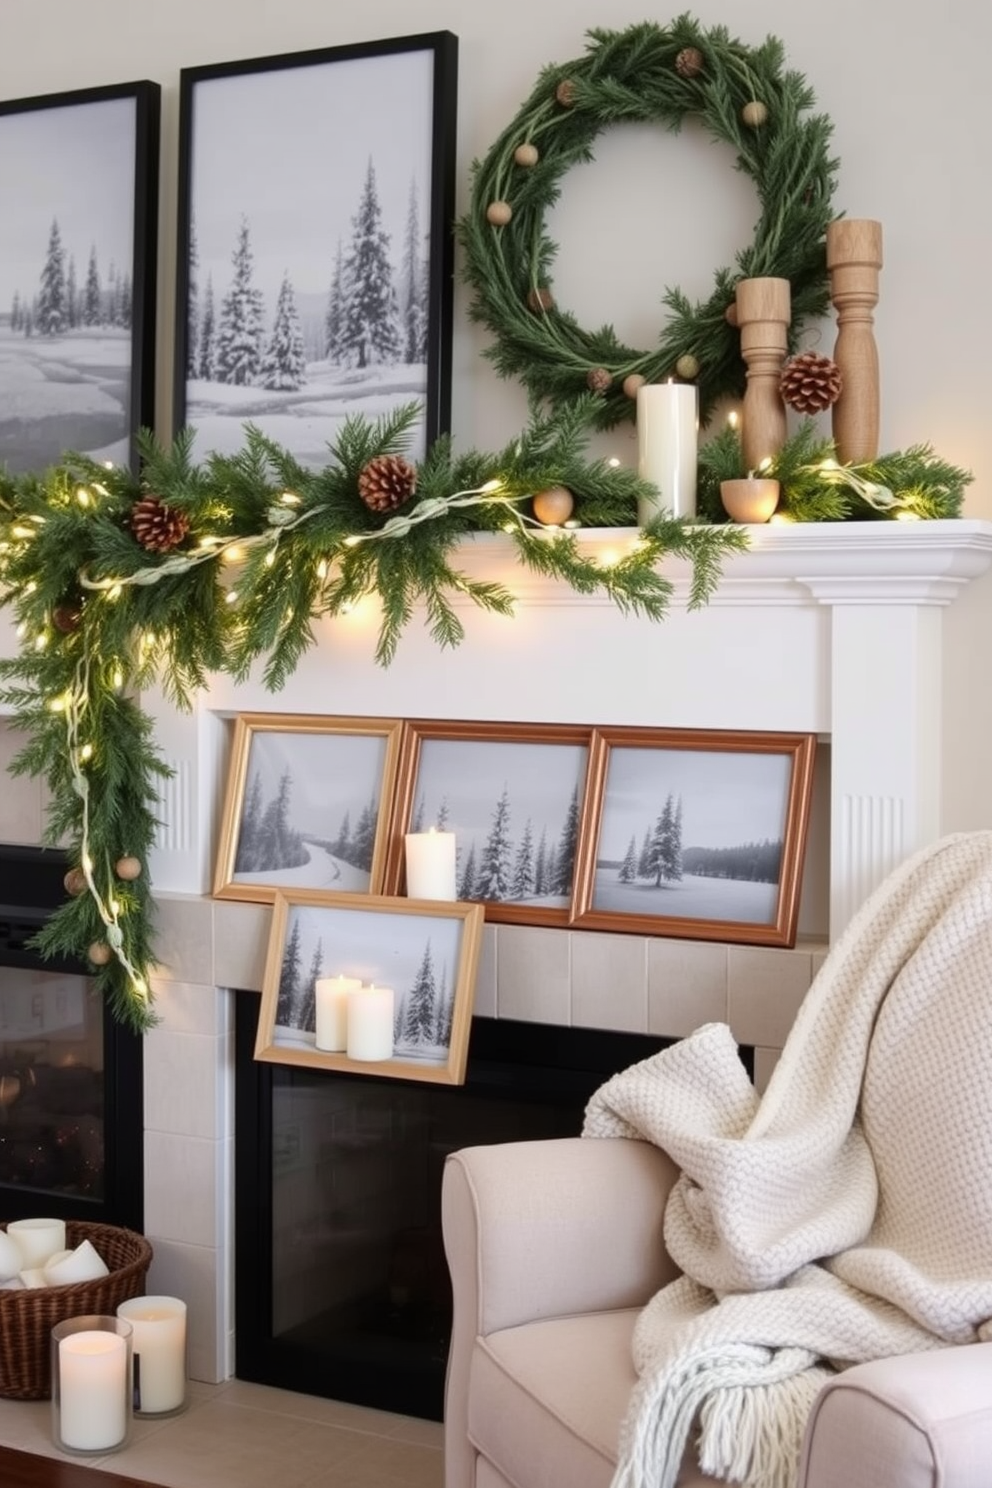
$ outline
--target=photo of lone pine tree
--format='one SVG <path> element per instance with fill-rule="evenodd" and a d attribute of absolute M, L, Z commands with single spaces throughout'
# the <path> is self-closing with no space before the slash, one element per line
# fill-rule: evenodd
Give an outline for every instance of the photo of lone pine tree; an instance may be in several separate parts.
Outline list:
<path fill-rule="evenodd" d="M 262 730 L 252 733 L 234 859 L 232 882 L 304 888 L 324 888 L 344 892 L 369 892 L 386 749 L 386 739 L 372 735 L 305 734 Z"/>
<path fill-rule="evenodd" d="M 584 745 L 425 739 L 422 743 L 409 831 L 418 832 L 432 827 L 456 833 L 456 887 L 458 899 L 566 908 L 571 897 L 587 751 Z"/>
<path fill-rule="evenodd" d="M 135 144 L 136 101 L 131 97 L 0 115 L 0 305 L 0 469 L 16 474 L 45 468 L 70 450 L 120 464 L 130 458 Z"/>
<path fill-rule="evenodd" d="M 462 934 L 462 921 L 415 915 L 387 915 L 383 911 L 311 906 L 290 906 L 276 1004 L 274 1042 L 313 1045 L 315 1030 L 315 982 L 319 976 L 358 976 L 364 984 L 392 988 L 394 995 L 394 1058 L 443 1066 L 449 1054 Z"/>
<path fill-rule="evenodd" d="M 591 906 L 597 910 L 747 923 L 775 923 L 792 761 L 785 755 L 734 753 L 700 749 L 664 750 L 613 747 L 609 756 Z"/>
<path fill-rule="evenodd" d="M 349 413 L 373 417 L 427 396 L 433 60 L 429 51 L 416 51 L 205 79 L 196 83 L 187 257 L 185 422 L 197 430 L 199 452 L 232 453 L 243 445 L 243 424 L 248 420 L 310 467 L 323 467 L 340 425 Z M 425 453 L 422 419 L 410 450 L 415 459 Z"/>

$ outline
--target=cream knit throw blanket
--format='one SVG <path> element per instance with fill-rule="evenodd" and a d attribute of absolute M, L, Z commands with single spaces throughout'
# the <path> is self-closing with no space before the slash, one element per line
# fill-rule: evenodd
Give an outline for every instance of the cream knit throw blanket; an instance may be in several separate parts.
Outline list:
<path fill-rule="evenodd" d="M 755 1097 L 727 1026 L 716 1023 L 609 1080 L 588 1103 L 583 1136 L 643 1138 L 664 1148 L 682 1168 L 665 1215 L 665 1244 L 684 1274 L 659 1292 L 639 1316 L 633 1359 L 640 1377 L 625 1424 L 613 1488 L 672 1488 L 693 1425 L 703 1471 L 754 1488 L 791 1488 L 812 1399 L 831 1369 L 885 1356 L 978 1340 L 992 1314 L 992 831 L 949 837 L 913 857 L 876 891 L 833 950 L 806 996 L 763 1099 Z"/>

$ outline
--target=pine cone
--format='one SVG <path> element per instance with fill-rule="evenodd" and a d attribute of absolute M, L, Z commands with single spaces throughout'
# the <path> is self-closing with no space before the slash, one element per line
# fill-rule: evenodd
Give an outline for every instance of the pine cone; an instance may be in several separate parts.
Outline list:
<path fill-rule="evenodd" d="M 586 375 L 586 382 L 589 389 L 596 394 L 607 393 L 612 385 L 613 379 L 609 371 L 602 367 L 596 367 L 589 370 Z"/>
<path fill-rule="evenodd" d="M 386 512 L 394 510 L 412 497 L 416 488 L 417 474 L 414 466 L 401 456 L 383 455 L 372 458 L 360 471 L 357 482 L 359 495 L 372 512 Z"/>
<path fill-rule="evenodd" d="M 675 66 L 677 73 L 683 78 L 688 80 L 698 75 L 703 68 L 704 60 L 703 54 L 698 48 L 690 46 L 680 50 L 676 57 Z"/>
<path fill-rule="evenodd" d="M 808 350 L 795 356 L 784 365 L 780 380 L 780 391 L 785 404 L 802 414 L 815 414 L 828 408 L 836 402 L 842 392 L 842 377 L 838 365 L 830 358 Z"/>
<path fill-rule="evenodd" d="M 189 520 L 184 512 L 170 507 L 157 496 L 149 495 L 138 500 L 132 509 L 130 523 L 133 534 L 141 546 L 149 552 L 160 553 L 170 552 L 182 543 L 189 531 Z"/>

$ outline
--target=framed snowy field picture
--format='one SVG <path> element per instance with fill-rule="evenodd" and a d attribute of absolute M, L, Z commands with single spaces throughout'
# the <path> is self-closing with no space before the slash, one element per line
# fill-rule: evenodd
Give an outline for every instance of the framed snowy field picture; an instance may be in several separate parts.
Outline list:
<path fill-rule="evenodd" d="M 40 471 L 72 452 L 120 465 L 135 465 L 138 428 L 153 423 L 155 279 L 160 93 L 157 83 L 140 81 L 0 102 L 0 426 L 0 474 Z"/>
<path fill-rule="evenodd" d="M 386 892 L 405 892 L 404 834 L 440 829 L 455 834 L 457 899 L 483 903 L 487 920 L 550 926 L 568 925 L 578 843 L 584 809 L 591 728 L 579 725 L 535 724 L 470 721 L 409 720 L 404 724 L 386 878 Z"/>
<path fill-rule="evenodd" d="M 583 928 L 784 947 L 794 945 L 812 785 L 815 739 L 814 734 L 606 727 L 594 731 L 590 755 L 589 806 L 578 857 L 572 923 Z"/>
<path fill-rule="evenodd" d="M 255 1048 L 256 1060 L 439 1083 L 460 1084 L 464 1081 L 483 919 L 481 906 L 374 896 L 359 901 L 345 895 L 290 890 L 275 896 Z"/>
<path fill-rule="evenodd" d="M 180 83 L 180 187 L 174 424 L 197 431 L 197 455 L 234 453 L 243 446 L 245 422 L 255 425 L 308 468 L 324 467 L 341 424 L 348 415 L 374 417 L 415 401 L 422 408 L 409 453 L 418 460 L 449 421 L 457 39 L 448 31 L 186 69 Z"/>
<path fill-rule="evenodd" d="M 241 714 L 235 721 L 213 888 L 215 897 L 272 903 L 277 891 L 295 888 L 362 894 L 382 891 L 391 804 L 397 767 L 401 725 L 399 720 L 320 715 Z"/>

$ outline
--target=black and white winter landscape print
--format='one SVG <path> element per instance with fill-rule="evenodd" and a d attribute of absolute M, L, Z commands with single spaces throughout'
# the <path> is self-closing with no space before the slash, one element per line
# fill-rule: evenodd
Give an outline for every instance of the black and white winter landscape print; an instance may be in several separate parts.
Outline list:
<path fill-rule="evenodd" d="M 567 911 L 572 894 L 588 749 L 584 743 L 425 738 L 421 745 L 408 831 L 418 832 L 435 828 L 456 833 L 456 897 L 520 910 Z"/>
<path fill-rule="evenodd" d="M 613 747 L 608 756 L 592 893 L 593 912 L 773 926 L 777 917 L 790 808 L 793 756 L 786 752 L 725 752 L 719 749 Z"/>
<path fill-rule="evenodd" d="M 156 196 L 156 162 L 147 146 L 149 112 L 158 113 L 158 88 L 151 84 L 138 84 L 0 105 L 0 360 L 0 469 L 14 474 L 45 469 L 71 451 L 116 464 L 130 462 L 132 436 L 145 411 L 134 405 L 136 372 L 140 370 L 143 299 L 154 280 L 152 262 L 141 263 L 139 284 L 134 283 L 136 263 L 156 250 L 145 243 L 147 195 Z"/>
<path fill-rule="evenodd" d="M 315 1050 L 316 980 L 322 977 L 354 977 L 367 987 L 390 988 L 393 993 L 393 1061 L 397 1072 L 408 1078 L 449 1079 L 458 1083 L 463 1077 L 481 927 L 481 910 L 476 906 L 439 906 L 435 909 L 410 911 L 404 901 L 379 898 L 360 906 L 335 902 L 329 897 L 288 894 L 277 898 L 272 933 L 280 954 L 271 957 L 260 1017 L 259 1047 L 267 1059 L 293 1061 L 294 1052 L 303 1052 L 305 1062 L 324 1061 L 338 1068 L 344 1057 Z"/>
<path fill-rule="evenodd" d="M 258 727 L 243 729 L 235 744 L 234 772 L 244 782 L 239 801 L 231 803 L 232 819 L 225 832 L 215 891 L 228 897 L 272 897 L 274 890 L 292 887 L 364 894 L 375 888 L 377 830 L 390 748 L 390 733 L 360 733 L 330 729 L 300 730 Z M 247 750 L 246 762 L 237 758 L 239 749 Z"/>
<path fill-rule="evenodd" d="M 432 222 L 445 171 L 434 127 L 436 93 L 446 86 L 452 38 L 423 37 L 403 49 L 346 48 L 182 72 L 181 152 L 186 191 L 179 254 L 186 273 L 178 310 L 177 417 L 197 432 L 198 453 L 232 453 L 243 446 L 245 421 L 254 424 L 310 468 L 322 467 L 346 415 L 378 416 L 412 401 L 423 407 L 409 453 L 419 459 L 439 426 L 431 370 L 437 371 L 444 294 L 432 284 Z"/>

